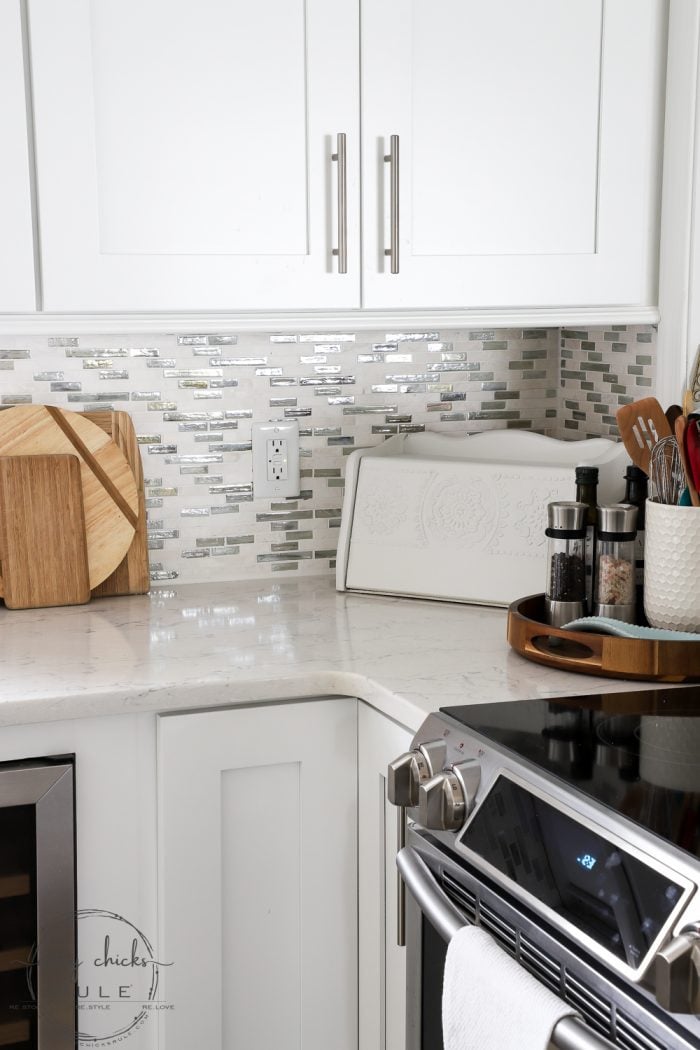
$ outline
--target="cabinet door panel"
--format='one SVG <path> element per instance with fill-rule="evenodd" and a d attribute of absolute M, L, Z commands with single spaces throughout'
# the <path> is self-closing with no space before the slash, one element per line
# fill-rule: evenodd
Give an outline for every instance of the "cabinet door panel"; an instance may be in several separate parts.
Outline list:
<path fill-rule="evenodd" d="M 0 177 L 0 312 L 34 311 L 36 307 L 35 296 L 32 224 L 23 49 L 20 0 L 4 0 L 0 5 L 0 141 L 2 145 L 2 169 Z"/>
<path fill-rule="evenodd" d="M 656 255 L 658 251 L 658 187 L 661 138 L 663 56 L 667 8 L 663 0 L 542 0 L 526 5 L 510 0 L 484 4 L 476 0 L 412 0 L 407 9 L 394 0 L 375 0 L 363 16 L 363 191 L 365 195 L 365 306 L 542 306 L 656 302 Z M 400 136 L 400 273 L 391 275 L 383 249 L 389 244 L 389 171 L 377 173 L 392 133 Z"/>
<path fill-rule="evenodd" d="M 159 869 L 162 949 L 174 963 L 165 975 L 164 997 L 175 1005 L 173 1014 L 164 1018 L 163 1039 L 169 1050 L 198 1046 L 236 1050 L 250 1046 L 282 1046 L 295 1050 L 354 1050 L 357 1044 L 356 700 L 329 700 L 165 717 L 159 725 L 160 829 L 161 861 Z"/>
<path fill-rule="evenodd" d="M 422 43 L 414 52 L 412 146 L 410 165 L 412 170 L 413 255 L 457 255 L 568 254 L 595 251 L 597 157 L 599 121 L 602 0 L 542 0 L 537 4 L 517 5 L 501 0 L 486 5 L 475 0 L 457 5 L 450 0 L 414 5 L 414 37 Z M 575 24 L 575 47 L 561 47 Z M 576 162 L 565 166 L 562 162 L 568 156 L 576 156 Z"/>
<path fill-rule="evenodd" d="M 348 134 L 348 197 L 350 230 L 357 230 L 358 107 L 357 102 L 357 13 L 348 0 L 276 0 L 264 5 L 204 0 L 65 0 L 59 12 L 50 0 L 31 4 L 32 45 L 45 297 L 48 309 L 236 309 L 294 306 L 358 305 L 357 234 L 351 239 L 349 275 L 339 275 L 331 254 L 335 241 L 336 164 L 331 159 L 338 131 Z"/>
<path fill-rule="evenodd" d="M 358 755 L 359 873 L 360 956 L 359 981 L 360 1050 L 405 1050 L 406 979 L 405 949 L 397 945 L 397 871 L 395 861 L 397 842 L 397 809 L 386 800 L 386 774 L 388 763 L 409 748 L 413 734 L 361 702 L 358 717 Z"/>

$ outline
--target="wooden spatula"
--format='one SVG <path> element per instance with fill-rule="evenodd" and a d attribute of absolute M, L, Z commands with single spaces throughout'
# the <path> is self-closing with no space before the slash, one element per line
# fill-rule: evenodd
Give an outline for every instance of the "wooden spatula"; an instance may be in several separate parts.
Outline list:
<path fill-rule="evenodd" d="M 696 507 L 700 506 L 700 498 L 695 483 L 694 474 L 687 453 L 687 430 L 688 424 L 685 416 L 681 416 L 676 420 L 675 427 L 675 433 L 682 464 L 685 475 L 687 488 L 692 506 Z"/>
<path fill-rule="evenodd" d="M 672 436 L 672 431 L 661 406 L 656 398 L 649 397 L 618 408 L 616 415 L 619 430 L 626 449 L 634 463 L 648 474 L 649 473 L 651 449 L 663 437 Z"/>

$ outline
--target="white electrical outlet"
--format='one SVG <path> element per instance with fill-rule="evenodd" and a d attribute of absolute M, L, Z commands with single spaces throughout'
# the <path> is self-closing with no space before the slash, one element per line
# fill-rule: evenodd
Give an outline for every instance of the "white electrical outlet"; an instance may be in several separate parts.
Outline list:
<path fill-rule="evenodd" d="M 253 498 L 274 497 L 282 498 L 298 496 L 300 491 L 299 452 L 298 421 L 283 420 L 252 424 Z"/>

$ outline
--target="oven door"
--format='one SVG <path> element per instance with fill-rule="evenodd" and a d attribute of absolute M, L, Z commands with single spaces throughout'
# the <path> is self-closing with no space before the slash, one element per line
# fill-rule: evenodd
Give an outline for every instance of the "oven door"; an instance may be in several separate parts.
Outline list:
<path fill-rule="evenodd" d="M 686 1050 L 699 1044 L 675 1025 L 673 1016 L 664 1013 L 645 992 L 622 985 L 614 975 L 606 975 L 598 966 L 575 954 L 514 901 L 505 898 L 499 889 L 486 885 L 477 873 L 449 854 L 429 835 L 409 826 L 406 847 L 400 851 L 397 862 L 408 890 L 406 899 L 407 995 L 406 1050 L 444 1050 L 441 1015 L 443 979 L 447 942 L 462 925 L 475 922 L 492 935 L 496 941 L 530 973 L 579 1011 L 583 1019 L 565 1017 L 556 1025 L 551 1046 L 557 1050 L 613 1050 L 613 1045 L 648 1050 Z"/>

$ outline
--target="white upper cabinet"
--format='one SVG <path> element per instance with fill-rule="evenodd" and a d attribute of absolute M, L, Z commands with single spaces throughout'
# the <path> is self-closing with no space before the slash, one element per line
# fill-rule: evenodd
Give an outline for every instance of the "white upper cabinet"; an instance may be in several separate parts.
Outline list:
<path fill-rule="evenodd" d="M 364 305 L 368 307 L 537 307 L 624 304 L 655 305 L 657 301 L 658 218 L 665 41 L 668 10 L 665 0 L 465 0 L 372 0 L 364 5 L 362 23 L 363 129 Z M 384 251 L 390 247 L 392 211 L 398 226 L 398 274 Z M 398 136 L 398 172 L 394 172 L 393 210 L 389 137 Z"/>
<path fill-rule="evenodd" d="M 0 0 L 0 142 L 2 146 L 2 160 L 0 166 L 0 312 L 20 312 L 36 310 L 32 223 L 23 44 L 20 0 Z"/>
<path fill-rule="evenodd" d="M 587 307 L 654 308 L 658 303 L 659 192 L 668 0 L 364 0 L 348 0 L 226 0 L 31 0 L 29 7 L 44 308 L 63 312 L 345 310 L 350 308 L 483 310 Z M 3 0 L 0 50 L 19 42 L 14 0 Z M 16 56 L 0 64 L 0 79 L 21 78 Z M 10 130 L 23 146 L 23 109 Z M 20 224 L 25 203 L 7 214 Z M 9 266 L 11 281 L 21 280 L 21 267 Z M 346 244 L 347 268 L 334 252 Z"/>
<path fill-rule="evenodd" d="M 279 309 L 302 306 L 345 307 L 359 305 L 359 169 L 358 9 L 346 0 L 272 0 L 260 5 L 237 0 L 31 0 L 30 17 L 44 298 L 45 309 L 70 311 Z M 348 273 L 338 273 L 339 163 L 333 160 L 339 132 L 347 135 L 347 185 Z"/>

